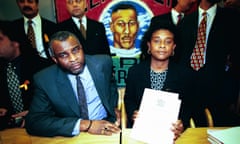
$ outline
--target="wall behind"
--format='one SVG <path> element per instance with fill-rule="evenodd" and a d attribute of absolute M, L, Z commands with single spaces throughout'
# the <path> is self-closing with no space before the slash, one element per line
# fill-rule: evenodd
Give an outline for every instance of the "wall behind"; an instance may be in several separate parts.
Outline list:
<path fill-rule="evenodd" d="M 0 3 L 0 19 L 3 20 L 13 20 L 21 17 L 22 16 L 16 3 L 16 0 L 1 0 Z M 55 7 L 54 0 L 39 0 L 39 7 L 40 15 L 54 22 L 56 22 Z"/>

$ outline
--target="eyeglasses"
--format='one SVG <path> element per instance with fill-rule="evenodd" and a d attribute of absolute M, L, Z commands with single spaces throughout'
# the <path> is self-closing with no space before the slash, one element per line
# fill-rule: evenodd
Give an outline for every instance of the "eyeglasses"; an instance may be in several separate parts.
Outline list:
<path fill-rule="evenodd" d="M 73 4 L 74 2 L 79 4 L 80 3 L 84 1 L 85 0 L 67 0 L 68 5 L 69 4 Z"/>

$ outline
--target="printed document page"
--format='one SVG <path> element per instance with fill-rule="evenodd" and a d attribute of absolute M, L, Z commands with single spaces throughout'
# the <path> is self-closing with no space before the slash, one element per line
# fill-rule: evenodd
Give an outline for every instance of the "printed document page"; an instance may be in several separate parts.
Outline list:
<path fill-rule="evenodd" d="M 139 111 L 139 117 L 136 119 L 131 132 L 131 137 L 137 140 L 142 141 L 149 144 L 173 144 L 174 134 L 171 130 L 172 124 L 176 122 L 178 118 L 179 111 L 181 102 L 178 98 L 178 94 L 174 93 L 156 90 L 146 88 L 144 92 L 142 100 Z"/>

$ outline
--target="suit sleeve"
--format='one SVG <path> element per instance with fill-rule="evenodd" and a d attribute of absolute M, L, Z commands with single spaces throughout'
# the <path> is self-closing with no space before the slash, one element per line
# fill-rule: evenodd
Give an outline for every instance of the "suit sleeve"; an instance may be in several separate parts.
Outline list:
<path fill-rule="evenodd" d="M 58 108 L 56 104 L 53 104 L 53 100 L 51 98 L 51 101 L 48 95 L 59 95 L 55 92 L 58 92 L 54 82 L 55 81 L 45 80 L 49 78 L 44 77 L 45 79 L 39 75 L 34 77 L 34 87 L 35 85 L 34 97 L 27 116 L 26 117 L 26 129 L 29 134 L 43 136 L 49 136 L 47 137 L 56 136 L 74 136 L 71 134 L 78 119 L 79 118 L 75 117 L 67 116 L 65 115 L 61 117 L 59 114 L 61 110 L 61 109 Z M 59 105 L 64 102 L 63 100 L 58 98 L 59 97 L 55 97 L 54 102 L 55 103 L 59 102 Z M 49 82 L 46 85 L 46 81 Z"/>

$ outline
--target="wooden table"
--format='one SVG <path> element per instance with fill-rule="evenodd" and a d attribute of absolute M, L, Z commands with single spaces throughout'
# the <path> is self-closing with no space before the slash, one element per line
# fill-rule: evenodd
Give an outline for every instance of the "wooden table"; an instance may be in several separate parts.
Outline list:
<path fill-rule="evenodd" d="M 61 136 L 51 138 L 47 137 L 41 137 L 28 135 L 25 129 L 17 128 L 13 128 L 15 129 L 7 129 L 3 131 L 0 131 L 0 137 L 1 139 L 0 144 L 119 144 L 120 138 L 120 134 L 115 134 L 111 136 L 95 135 L 94 135 L 87 133 L 81 133 L 80 135 L 73 137 L 59 137 Z M 209 144 L 208 140 L 207 139 L 207 129 L 210 129 L 208 128 L 188 128 L 178 139 L 175 143 L 176 144 Z M 142 142 L 140 142 L 133 139 L 129 137 L 131 129 L 126 129 L 122 131 L 122 144 L 145 144 Z M 215 129 L 224 129 L 222 128 L 212 128 Z"/>
<path fill-rule="evenodd" d="M 186 130 L 184 132 L 177 140 L 175 143 L 176 144 L 210 144 L 207 139 L 207 129 L 224 129 L 224 127 L 218 127 L 208 128 L 205 127 L 201 128 L 189 128 Z"/>
<path fill-rule="evenodd" d="M 111 136 L 97 135 L 93 135 L 88 133 L 84 133 L 84 132 L 77 136 L 73 137 L 61 137 L 59 136 L 51 138 L 52 137 L 44 137 L 34 136 L 28 135 L 25 129 L 18 128 L 15 128 L 11 129 L 7 129 L 3 131 L 0 131 L 0 137 L 1 139 L 0 144 L 119 144 L 120 138 L 120 134 L 115 134 Z M 130 131 L 130 129 L 125 129 L 124 131 L 123 129 L 122 140 L 122 144 L 145 144 L 140 142 L 139 142 L 129 137 Z"/>

